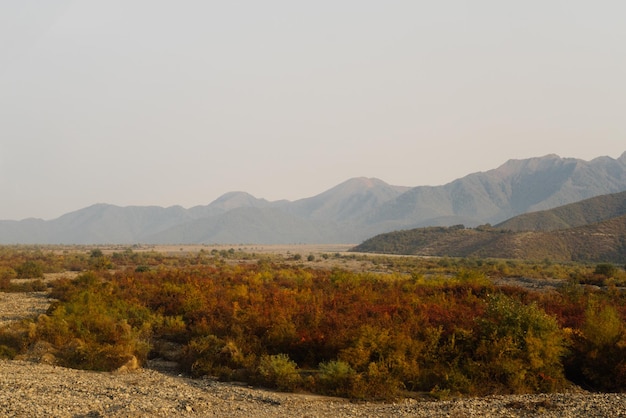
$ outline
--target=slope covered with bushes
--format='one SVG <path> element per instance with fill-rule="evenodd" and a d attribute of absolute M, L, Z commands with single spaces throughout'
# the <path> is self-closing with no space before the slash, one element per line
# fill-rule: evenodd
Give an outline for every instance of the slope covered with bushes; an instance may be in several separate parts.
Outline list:
<path fill-rule="evenodd" d="M 517 232 L 486 226 L 466 229 L 462 226 L 420 228 L 377 235 L 354 247 L 353 251 L 360 252 L 430 256 L 498 258 L 537 260 L 547 259 L 561 262 L 568 261 L 626 263 L 626 214 L 602 222 L 578 227 L 552 231 L 525 231 Z"/>

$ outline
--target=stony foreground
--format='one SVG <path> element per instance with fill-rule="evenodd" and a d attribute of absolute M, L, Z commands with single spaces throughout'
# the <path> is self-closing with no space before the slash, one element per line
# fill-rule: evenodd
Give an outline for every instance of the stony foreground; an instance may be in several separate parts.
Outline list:
<path fill-rule="evenodd" d="M 298 394 L 284 394 L 206 380 L 190 379 L 145 369 L 126 373 L 106 373 L 75 370 L 30 362 L 0 360 L 0 416 L 5 417 L 210 417 L 450 417 L 530 417 L 534 416 L 557 417 L 626 417 L 626 394 L 600 394 L 578 393 L 541 395 L 500 396 L 443 401 L 418 401 L 412 400 L 394 404 L 354 403 L 341 399 Z"/>

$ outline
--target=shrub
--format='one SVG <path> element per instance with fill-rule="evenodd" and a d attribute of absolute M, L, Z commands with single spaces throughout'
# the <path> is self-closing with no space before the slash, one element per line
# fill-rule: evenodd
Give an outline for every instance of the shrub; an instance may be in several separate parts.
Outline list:
<path fill-rule="evenodd" d="M 180 342 L 186 342 L 188 339 L 188 331 L 187 326 L 181 315 L 169 316 L 161 317 L 157 324 L 155 324 L 155 332 L 159 334 L 163 338 L 171 341 Z"/>
<path fill-rule="evenodd" d="M 548 315 L 534 303 L 526 305 L 501 293 L 490 297 L 485 316 L 479 322 L 479 338 L 469 375 L 473 378 L 482 389 L 488 389 L 491 382 L 492 390 L 516 393 L 535 392 L 549 392 L 561 388 L 565 382 L 561 359 L 566 354 L 566 343 L 565 336 L 554 318 Z"/>
<path fill-rule="evenodd" d="M 626 330 L 617 310 L 610 305 L 592 298 L 585 312 L 585 321 L 580 331 L 573 333 L 573 353 L 568 363 L 569 372 L 573 379 L 581 379 L 583 383 L 596 389 L 608 391 L 623 390 L 626 386 Z"/>
<path fill-rule="evenodd" d="M 13 359 L 16 355 L 17 354 L 16 350 L 8 346 L 4 345 L 0 345 L 0 359 Z"/>
<path fill-rule="evenodd" d="M 192 339 L 186 346 L 183 353 L 181 364 L 184 369 L 189 371 L 195 377 L 210 375 L 225 380 L 230 380 L 238 370 L 247 367 L 247 359 L 237 345 L 232 341 L 226 341 L 214 335 L 209 335 Z"/>
<path fill-rule="evenodd" d="M 263 355 L 260 359 L 258 369 L 258 373 L 261 380 L 261 383 L 284 391 L 292 391 L 298 387 L 302 382 L 301 377 L 298 372 L 296 363 L 290 360 L 287 354 L 280 354 L 276 355 Z"/>
<path fill-rule="evenodd" d="M 387 366 L 379 362 L 373 362 L 368 365 L 366 372 L 361 374 L 356 377 L 352 388 L 349 394 L 350 398 L 361 399 L 369 399 L 381 401 L 392 401 L 397 399 L 403 386 L 402 382 L 393 376 Z"/>
<path fill-rule="evenodd" d="M 151 334 L 150 315 L 145 312 L 141 314 L 139 309 L 121 300 L 112 298 L 112 290 L 107 283 L 103 285 L 90 275 L 85 275 L 73 283 L 77 285 L 86 286 L 84 291 L 66 292 L 67 300 L 55 305 L 47 315 L 40 315 L 36 322 L 36 338 L 49 342 L 57 351 L 61 366 L 76 368 L 107 371 L 116 370 L 134 357 L 141 363 L 146 359 L 149 351 L 148 341 Z M 145 319 L 140 319 L 143 314 Z"/>
<path fill-rule="evenodd" d="M 43 278 L 43 269 L 40 263 L 34 261 L 28 260 L 18 266 L 15 270 L 18 278 L 22 279 L 27 278 Z"/>
<path fill-rule="evenodd" d="M 0 291 L 5 291 L 10 289 L 11 285 L 11 279 L 15 278 L 16 274 L 15 270 L 9 267 L 4 267 L 0 266 Z"/>
<path fill-rule="evenodd" d="M 31 341 L 30 329 L 33 323 L 29 321 L 22 321 L 9 324 L 0 328 L 0 358 L 5 358 L 12 359 L 19 353 L 25 350 L 28 345 Z"/>
<path fill-rule="evenodd" d="M 319 366 L 319 374 L 317 382 L 319 383 L 319 388 L 321 392 L 329 395 L 340 396 L 350 396 L 357 374 L 353 368 L 346 362 L 339 360 L 320 363 Z"/>
<path fill-rule="evenodd" d="M 607 278 L 614 276 L 617 271 L 617 269 L 615 265 L 608 263 L 601 263 L 596 265 L 594 272 L 594 274 L 602 275 L 606 277 Z"/>

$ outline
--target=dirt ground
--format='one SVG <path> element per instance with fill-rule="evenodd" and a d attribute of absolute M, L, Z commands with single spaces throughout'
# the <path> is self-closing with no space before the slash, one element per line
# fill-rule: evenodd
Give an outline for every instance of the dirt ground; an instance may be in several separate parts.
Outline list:
<path fill-rule="evenodd" d="M 357 244 L 289 244 L 269 245 L 246 244 L 242 245 L 168 245 L 142 246 L 132 250 L 134 251 L 154 251 L 173 254 L 184 252 L 198 252 L 202 250 L 210 252 L 214 249 L 218 251 L 231 249 L 238 250 L 249 253 L 266 254 L 279 254 L 283 255 L 300 254 L 304 257 L 310 254 L 316 255 L 340 253 L 344 253 Z"/>

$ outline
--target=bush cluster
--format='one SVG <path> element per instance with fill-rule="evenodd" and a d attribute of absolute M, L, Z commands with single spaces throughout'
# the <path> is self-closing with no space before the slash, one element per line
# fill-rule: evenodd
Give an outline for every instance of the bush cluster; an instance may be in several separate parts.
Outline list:
<path fill-rule="evenodd" d="M 13 357 L 45 342 L 60 365 L 95 370 L 114 370 L 135 358 L 140 364 L 151 356 L 160 356 L 155 343 L 165 341 L 182 347 L 176 359 L 187 374 L 246 381 L 283 390 L 308 390 L 324 394 L 360 399 L 388 400 L 413 392 L 427 392 L 435 396 L 544 392 L 559 390 L 566 384 L 566 377 L 599 390 L 623 390 L 626 386 L 625 294 L 616 290 L 603 292 L 574 285 L 552 292 L 536 293 L 513 287 L 494 287 L 481 271 L 465 268 L 447 275 L 357 273 L 338 269 L 332 271 L 262 262 L 226 263 L 210 258 L 179 260 L 136 257 L 130 252 L 109 257 L 112 263 L 124 263 L 114 271 L 101 268 L 55 284 L 51 294 L 59 300 L 45 315 L 0 329 L 0 356 Z M 104 255 L 86 256 L 86 264 Z"/>

